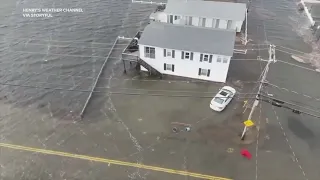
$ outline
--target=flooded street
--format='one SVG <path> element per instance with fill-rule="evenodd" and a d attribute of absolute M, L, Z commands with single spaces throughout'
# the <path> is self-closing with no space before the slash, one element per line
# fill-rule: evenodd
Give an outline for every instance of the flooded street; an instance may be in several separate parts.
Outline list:
<path fill-rule="evenodd" d="M 45 87 L 49 90 L 10 86 L 2 88 L 2 94 L 8 102 L 37 107 L 50 106 L 52 113 L 63 115 L 70 111 L 77 113 L 82 107 L 88 95 L 85 91 L 89 91 L 114 41 L 118 35 L 122 36 L 131 37 L 146 25 L 149 13 L 153 11 L 154 6 L 150 5 L 133 4 L 128 0 L 102 2 L 98 1 L 86 2 L 77 2 L 76 7 L 83 8 L 84 13 L 53 13 L 53 18 L 26 18 L 22 16 L 22 9 L 38 6 L 38 1 L 18 1 L 16 5 L 9 1 L 6 9 L 4 6 L 2 25 L 0 30 L 1 70 L 1 76 L 2 82 L 32 86 Z M 311 38 L 307 20 L 302 14 L 298 12 L 294 1 L 270 1 L 256 0 L 251 3 L 248 26 L 249 38 L 254 40 L 255 44 L 260 44 L 262 49 L 265 43 L 271 43 L 309 53 L 317 53 L 312 50 Z M 41 7 L 62 7 L 74 6 L 73 1 L 53 2 L 48 1 L 41 3 Z M 55 91 L 50 88 L 75 89 L 82 91 L 62 92 Z M 117 60 L 117 56 L 111 57 L 109 62 Z M 312 63 L 317 64 L 318 59 L 311 59 Z M 125 41 L 123 46 L 119 45 L 120 49 L 127 45 Z"/>

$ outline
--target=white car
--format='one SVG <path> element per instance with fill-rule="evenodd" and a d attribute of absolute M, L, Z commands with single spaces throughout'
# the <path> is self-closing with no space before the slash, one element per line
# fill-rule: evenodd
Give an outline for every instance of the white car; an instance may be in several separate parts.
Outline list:
<path fill-rule="evenodd" d="M 236 94 L 236 90 L 233 88 L 229 86 L 224 86 L 216 95 L 211 101 L 210 103 L 210 107 L 212 110 L 220 112 L 224 110 L 227 105 L 228 105 L 235 95 Z"/>

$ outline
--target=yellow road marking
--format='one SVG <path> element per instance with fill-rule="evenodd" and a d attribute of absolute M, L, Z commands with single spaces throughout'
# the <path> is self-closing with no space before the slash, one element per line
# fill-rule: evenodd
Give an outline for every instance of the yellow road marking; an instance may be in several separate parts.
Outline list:
<path fill-rule="evenodd" d="M 29 147 L 10 144 L 2 143 L 0 143 L 0 147 L 18 150 L 41 153 L 44 154 L 53 155 L 71 158 L 86 160 L 98 162 L 111 164 L 123 166 L 134 167 L 143 169 L 156 171 L 174 174 L 179 175 L 188 176 L 202 179 L 215 180 L 231 180 L 231 179 L 202 174 L 189 172 L 187 171 L 176 170 L 167 168 L 163 168 L 159 167 L 140 164 L 116 160 L 100 158 L 98 157 L 94 157 L 83 155 L 69 153 L 58 151 L 48 150 Z"/>

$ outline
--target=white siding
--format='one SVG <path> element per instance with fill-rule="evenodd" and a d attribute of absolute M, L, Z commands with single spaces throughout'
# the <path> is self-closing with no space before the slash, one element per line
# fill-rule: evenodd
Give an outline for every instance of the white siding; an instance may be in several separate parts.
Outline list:
<path fill-rule="evenodd" d="M 184 15 L 177 15 L 181 17 L 179 20 L 174 20 L 173 24 L 188 25 L 189 17 Z M 244 19 L 243 21 L 236 21 L 232 20 L 231 29 L 237 30 L 237 32 L 240 32 L 241 30 L 242 24 L 244 23 Z M 161 13 L 161 15 L 157 16 L 156 21 L 159 21 L 164 23 L 168 23 L 168 15 L 165 13 Z M 214 21 L 213 22 L 213 18 L 206 18 L 206 23 L 205 27 L 210 27 L 215 28 L 215 25 L 217 20 L 216 17 Z M 202 26 L 202 22 L 201 19 L 203 18 L 196 17 L 192 17 L 192 25 L 195 26 Z M 223 29 L 227 29 L 227 24 L 228 20 L 219 19 L 219 27 L 217 28 Z"/>
<path fill-rule="evenodd" d="M 236 27 L 236 21 L 232 20 L 231 26 L 230 29 L 234 29 L 235 31 Z"/>
<path fill-rule="evenodd" d="M 185 25 L 186 22 L 184 17 L 182 16 L 177 15 L 178 19 L 173 21 L 173 24 L 184 25 Z M 175 19 L 175 16 L 174 17 Z"/>
<path fill-rule="evenodd" d="M 241 30 L 242 24 L 243 26 L 243 21 L 237 21 L 235 26 L 237 30 L 237 32 L 240 32 Z"/>
<path fill-rule="evenodd" d="M 205 27 L 210 27 L 208 28 L 212 27 L 212 18 L 206 18 L 206 22 Z"/>
<path fill-rule="evenodd" d="M 165 14 L 161 16 L 162 17 L 158 19 L 160 22 L 167 23 L 167 20 L 169 15 Z"/>
<path fill-rule="evenodd" d="M 187 16 L 183 16 L 179 15 L 180 17 L 180 19 L 176 20 L 173 21 L 173 24 L 188 25 L 189 17 Z M 243 21 L 236 21 L 232 20 L 231 27 L 230 29 L 234 29 L 235 31 L 237 28 L 237 32 L 240 32 L 242 27 Z M 215 27 L 217 20 L 218 19 L 206 18 L 206 22 L 205 27 L 211 28 L 215 28 Z M 202 26 L 202 18 L 196 17 L 192 17 L 192 25 L 195 26 Z M 219 19 L 219 29 L 227 29 L 227 24 L 228 20 L 225 20 Z M 161 18 L 159 15 L 159 19 L 158 21 L 165 23 L 167 23 L 168 17 L 166 17 L 170 15 L 165 15 L 161 14 Z"/>
<path fill-rule="evenodd" d="M 201 20 L 197 17 L 192 17 L 192 25 L 195 26 L 199 26 L 199 20 Z"/>
<path fill-rule="evenodd" d="M 226 80 L 230 62 L 231 57 L 226 57 L 228 60 L 227 64 L 222 62 L 218 63 L 217 60 L 218 55 L 213 55 L 212 63 L 206 62 L 200 62 L 200 53 L 196 52 L 193 52 L 193 60 L 181 59 L 181 50 L 175 50 L 175 58 L 169 57 L 164 57 L 164 52 L 163 48 L 155 47 L 155 59 L 145 58 L 144 55 L 144 45 L 139 45 L 140 58 L 142 59 L 151 66 L 162 74 L 166 74 L 186 77 L 206 80 L 218 82 L 225 82 Z M 199 68 L 210 69 L 210 77 L 204 76 L 198 76 Z M 175 64 L 174 72 L 170 71 L 164 71 L 164 63 L 169 64 Z M 224 55 L 220 57 L 225 57 Z"/>
<path fill-rule="evenodd" d="M 227 20 L 224 20 L 220 19 L 219 28 L 222 29 L 227 29 Z"/>

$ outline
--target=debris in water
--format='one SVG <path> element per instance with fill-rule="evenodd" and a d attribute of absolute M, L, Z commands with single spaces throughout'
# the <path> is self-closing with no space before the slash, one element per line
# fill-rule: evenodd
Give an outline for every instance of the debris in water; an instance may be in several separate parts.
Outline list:
<path fill-rule="evenodd" d="M 291 55 L 291 58 L 299 62 L 304 63 L 306 62 L 301 58 L 295 55 Z"/>
<path fill-rule="evenodd" d="M 175 133 L 179 132 L 177 131 L 179 130 L 175 127 L 173 127 L 172 131 Z"/>

